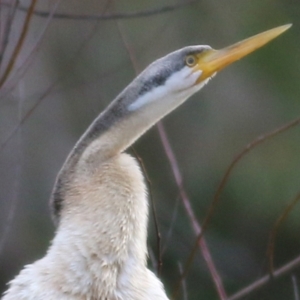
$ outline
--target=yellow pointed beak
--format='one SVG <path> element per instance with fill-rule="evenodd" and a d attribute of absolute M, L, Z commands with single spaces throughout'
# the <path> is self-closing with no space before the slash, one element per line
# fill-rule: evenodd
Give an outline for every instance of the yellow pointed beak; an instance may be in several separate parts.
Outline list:
<path fill-rule="evenodd" d="M 252 52 L 261 47 L 275 38 L 284 32 L 292 26 L 292 23 L 287 25 L 283 25 L 261 33 L 225 48 L 218 50 L 211 49 L 201 53 L 197 55 L 197 63 L 194 68 L 195 72 L 201 70 L 202 72 L 197 82 L 198 83 L 213 75 L 215 73 Z"/>

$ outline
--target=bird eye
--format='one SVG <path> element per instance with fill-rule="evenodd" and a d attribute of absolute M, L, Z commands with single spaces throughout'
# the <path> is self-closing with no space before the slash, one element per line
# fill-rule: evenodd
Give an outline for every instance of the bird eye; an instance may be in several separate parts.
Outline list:
<path fill-rule="evenodd" d="M 195 56 L 191 55 L 188 55 L 185 60 L 187 66 L 191 67 L 195 66 L 196 62 L 196 60 Z"/>

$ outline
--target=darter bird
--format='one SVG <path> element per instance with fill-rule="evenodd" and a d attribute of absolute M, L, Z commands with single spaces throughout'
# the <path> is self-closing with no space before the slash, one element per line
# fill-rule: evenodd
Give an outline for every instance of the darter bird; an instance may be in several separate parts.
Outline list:
<path fill-rule="evenodd" d="M 56 233 L 45 256 L 32 264 L 26 266 L 9 284 L 8 290 L 4 294 L 2 300 L 168 300 L 162 283 L 147 267 L 147 238 L 148 204 L 144 179 L 136 159 L 123 152 L 155 123 L 173 110 L 202 88 L 216 73 L 228 65 L 262 46 L 288 29 L 291 25 L 285 25 L 267 31 L 221 50 L 214 50 L 208 46 L 189 46 L 171 53 L 153 62 L 124 89 L 116 98 L 96 119 L 79 140 L 69 155 L 58 175 L 51 198 L 51 204 L 57 225 Z"/>

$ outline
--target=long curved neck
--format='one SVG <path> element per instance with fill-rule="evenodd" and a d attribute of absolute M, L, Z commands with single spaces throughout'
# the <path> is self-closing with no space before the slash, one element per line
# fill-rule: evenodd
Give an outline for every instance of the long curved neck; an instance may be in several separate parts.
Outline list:
<path fill-rule="evenodd" d="M 131 145 L 146 131 L 162 118 L 181 104 L 190 96 L 202 87 L 207 81 L 199 85 L 195 85 L 192 89 L 174 92 L 166 91 L 164 86 L 158 87 L 151 92 L 144 94 L 139 94 L 134 83 L 128 86 L 107 108 L 90 126 L 74 148 L 69 158 L 80 156 L 80 161 L 93 160 L 97 155 L 97 161 L 102 161 L 124 151 Z"/>
<path fill-rule="evenodd" d="M 87 170 L 91 170 L 108 159 L 125 150 L 148 129 L 160 119 L 178 106 L 188 98 L 192 94 L 203 86 L 198 85 L 187 91 L 173 93 L 169 91 L 165 92 L 165 87 L 158 87 L 151 92 L 143 93 L 143 90 L 139 89 L 139 81 L 133 81 L 96 119 L 87 130 L 77 143 L 69 155 L 58 176 L 55 184 L 51 200 L 51 205 L 54 209 L 54 215 L 58 215 L 61 209 L 67 184 L 72 180 L 72 176 L 78 171 L 83 172 Z"/>
<path fill-rule="evenodd" d="M 58 219 L 63 206 L 65 195 L 68 185 L 74 177 L 75 173 L 79 174 L 86 170 L 90 170 L 98 166 L 105 161 L 119 153 L 123 152 L 127 148 L 141 135 L 159 119 L 163 116 L 163 112 L 156 113 L 152 115 L 141 109 L 130 110 L 131 103 L 136 99 L 129 91 L 125 91 L 121 94 L 96 118 L 83 135 L 72 150 L 65 162 L 57 177 L 50 201 L 54 216 L 56 222 Z"/>

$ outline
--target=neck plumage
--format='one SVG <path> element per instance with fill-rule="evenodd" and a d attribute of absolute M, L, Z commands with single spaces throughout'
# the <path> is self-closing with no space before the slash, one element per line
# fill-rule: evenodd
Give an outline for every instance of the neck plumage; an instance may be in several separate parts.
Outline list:
<path fill-rule="evenodd" d="M 131 92 L 127 91 L 119 96 L 111 104 L 91 125 L 73 149 L 62 168 L 57 179 L 52 199 L 55 211 L 55 216 L 60 223 L 48 255 L 49 259 L 62 265 L 62 274 L 69 270 L 68 266 L 71 265 L 70 278 L 75 280 L 89 276 L 97 297 L 91 296 L 90 299 L 115 299 L 114 290 L 123 295 L 126 299 L 154 299 L 159 291 L 160 299 L 167 300 L 161 284 L 147 268 L 147 233 L 148 205 L 146 189 L 142 173 L 135 159 L 122 152 L 168 111 L 162 106 L 158 109 L 145 110 L 141 107 L 130 110 L 131 103 L 137 103 Z M 81 273 L 82 266 L 86 266 L 86 275 Z M 81 290 L 81 282 L 76 282 Z"/>
<path fill-rule="evenodd" d="M 139 88 L 140 82 L 135 80 L 100 114 L 87 130 L 75 146 L 66 161 L 58 175 L 53 192 L 51 201 L 51 205 L 54 210 L 54 215 L 56 219 L 59 215 L 62 208 L 65 191 L 74 174 L 87 170 L 91 170 L 108 159 L 124 151 L 147 130 L 159 120 L 182 103 L 192 94 L 201 88 L 206 82 L 200 85 L 197 85 L 187 91 L 172 93 L 165 86 L 157 87 L 152 91 L 144 93 L 144 90 Z"/>

